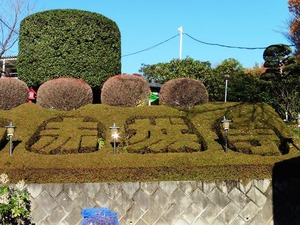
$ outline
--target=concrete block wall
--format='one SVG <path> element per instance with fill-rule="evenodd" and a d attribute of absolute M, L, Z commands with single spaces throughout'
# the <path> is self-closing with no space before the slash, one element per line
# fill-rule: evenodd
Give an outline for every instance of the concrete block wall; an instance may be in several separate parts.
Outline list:
<path fill-rule="evenodd" d="M 29 184 L 28 189 L 31 195 L 32 203 L 31 202 L 32 220 L 36 225 L 78 225 L 82 222 L 81 209 L 89 207 L 106 207 L 117 213 L 120 225 L 208 225 L 227 224 L 231 225 L 252 224 L 276 224 L 274 213 L 274 196 L 273 189 L 276 188 L 276 193 L 284 193 L 283 188 L 287 189 L 279 181 L 277 185 L 269 179 L 262 180 L 253 180 L 246 183 L 238 181 L 224 181 L 216 182 L 194 181 L 174 181 L 123 183 L 78 183 L 56 184 Z"/>

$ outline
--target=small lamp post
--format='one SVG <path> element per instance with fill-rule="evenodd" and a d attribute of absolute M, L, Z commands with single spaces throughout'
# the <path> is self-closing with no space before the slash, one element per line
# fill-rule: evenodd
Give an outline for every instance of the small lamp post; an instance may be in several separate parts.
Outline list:
<path fill-rule="evenodd" d="M 297 120 L 297 124 L 300 129 L 300 113 L 299 113 L 296 119 Z"/>
<path fill-rule="evenodd" d="M 228 133 L 229 127 L 231 120 L 226 119 L 225 115 L 224 118 L 221 122 L 222 122 L 223 128 L 225 132 L 225 152 L 227 152 L 228 144 Z"/>
<path fill-rule="evenodd" d="M 114 155 L 115 153 L 116 155 L 116 143 L 119 136 L 118 132 L 119 130 L 119 128 L 114 122 L 113 126 L 110 127 L 111 133 L 111 137 L 113 140 Z"/>
<path fill-rule="evenodd" d="M 224 102 L 227 102 L 227 95 L 228 85 L 229 75 L 227 72 L 225 75 L 225 93 Z"/>
<path fill-rule="evenodd" d="M 7 135 L 8 136 L 10 140 L 10 144 L 9 151 L 10 155 L 12 155 L 13 145 L 12 139 L 14 134 L 15 129 L 15 125 L 14 127 L 11 121 L 10 123 L 7 127 L 6 125 Z"/>

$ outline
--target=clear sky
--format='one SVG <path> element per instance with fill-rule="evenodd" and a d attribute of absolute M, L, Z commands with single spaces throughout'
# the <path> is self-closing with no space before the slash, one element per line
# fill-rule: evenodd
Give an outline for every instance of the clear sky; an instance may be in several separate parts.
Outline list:
<path fill-rule="evenodd" d="M 105 16 L 116 22 L 121 32 L 122 60 L 122 73 L 136 73 L 141 68 L 141 64 L 153 64 L 161 62 L 168 62 L 175 58 L 179 58 L 180 48 L 180 38 L 178 28 L 182 25 L 184 34 L 182 41 L 182 58 L 190 57 L 197 60 L 211 62 L 213 67 L 228 58 L 235 58 L 245 67 L 253 67 L 256 63 L 263 64 L 263 50 L 254 50 L 234 49 L 208 45 L 192 40 L 187 34 L 200 41 L 225 45 L 248 47 L 266 47 L 270 45 L 279 43 L 290 44 L 282 33 L 288 30 L 287 23 L 289 16 L 287 0 L 169 0 L 49 0 L 36 0 L 35 12 L 53 9 L 78 9 L 96 12 Z M 130 56 L 129 54 L 150 48 L 150 49 Z M 175 35 L 179 35 L 171 39 L 167 40 Z M 158 43 L 163 43 L 155 47 Z"/>

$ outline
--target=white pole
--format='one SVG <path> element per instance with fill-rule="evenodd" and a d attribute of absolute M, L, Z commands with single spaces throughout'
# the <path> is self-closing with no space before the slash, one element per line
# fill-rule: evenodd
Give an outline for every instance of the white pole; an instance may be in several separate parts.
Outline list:
<path fill-rule="evenodd" d="M 182 57 L 182 41 L 183 31 L 183 27 L 182 26 L 178 28 L 178 30 L 180 33 L 180 45 L 179 58 L 181 61 Z"/>
<path fill-rule="evenodd" d="M 228 80 L 226 77 L 225 84 L 225 97 L 224 102 L 227 102 L 227 92 L 228 84 Z"/>

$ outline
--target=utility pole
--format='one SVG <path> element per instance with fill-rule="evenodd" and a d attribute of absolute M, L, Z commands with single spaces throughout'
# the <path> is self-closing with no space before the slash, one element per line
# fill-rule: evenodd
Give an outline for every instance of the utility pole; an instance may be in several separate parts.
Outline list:
<path fill-rule="evenodd" d="M 181 61 L 182 57 L 182 46 L 183 32 L 183 27 L 182 26 L 178 28 L 178 30 L 180 33 L 180 43 L 179 58 Z"/>

